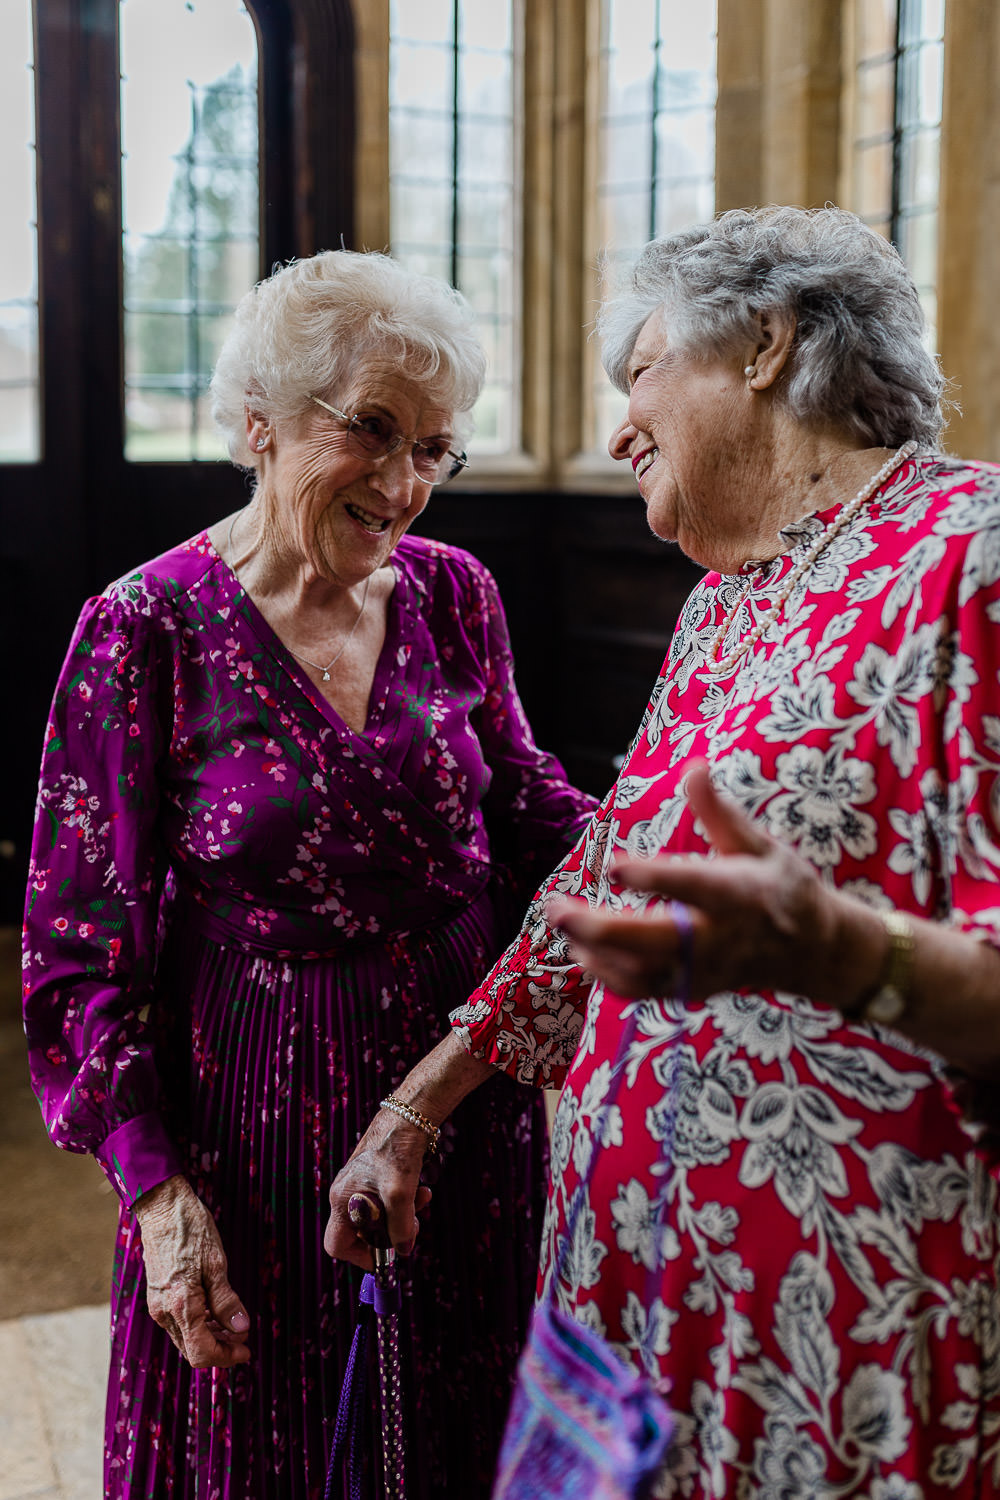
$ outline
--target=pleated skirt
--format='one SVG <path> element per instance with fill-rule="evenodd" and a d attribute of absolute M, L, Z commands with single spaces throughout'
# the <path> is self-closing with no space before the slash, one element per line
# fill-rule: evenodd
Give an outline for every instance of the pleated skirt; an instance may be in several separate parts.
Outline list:
<path fill-rule="evenodd" d="M 216 1217 L 229 1263 L 229 1280 L 251 1314 L 252 1363 L 239 1369 L 192 1371 L 147 1313 L 140 1233 L 130 1210 L 121 1214 L 113 1272 L 111 1361 L 105 1443 L 105 1495 L 117 1500 L 316 1500 L 323 1495 L 332 1427 L 356 1320 L 360 1270 L 330 1261 L 322 1249 L 330 1183 L 385 1095 L 447 1030 L 447 1012 L 466 997 L 499 945 L 492 900 L 488 895 L 441 926 L 328 958 L 300 962 L 246 955 L 180 929 L 167 935 L 156 980 L 160 1070 L 174 1134 L 187 1154 L 189 1180 Z M 545 1134 L 541 1098 L 498 1075 L 465 1100 L 445 1127 L 441 1154 L 427 1172 L 434 1193 L 412 1258 L 399 1263 L 403 1294 L 400 1328 L 408 1497 L 486 1498 L 533 1295 L 545 1184 Z M 382 1496 L 374 1378 L 364 1495 Z"/>

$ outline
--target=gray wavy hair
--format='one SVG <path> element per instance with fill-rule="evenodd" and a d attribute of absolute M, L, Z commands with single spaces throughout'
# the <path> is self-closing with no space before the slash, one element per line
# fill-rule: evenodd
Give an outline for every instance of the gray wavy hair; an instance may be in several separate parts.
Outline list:
<path fill-rule="evenodd" d="M 895 248 L 853 214 L 830 205 L 818 210 L 775 206 L 724 212 L 711 221 L 648 243 L 632 269 L 630 284 L 604 304 L 597 321 L 605 369 L 618 390 L 628 394 L 628 363 L 640 330 L 652 313 L 663 310 L 672 344 L 690 354 L 723 355 L 759 336 L 758 315 L 776 311 L 795 318 L 796 332 L 786 379 L 780 382 L 775 395 L 792 415 L 806 424 L 833 422 L 874 446 L 894 447 L 913 437 L 924 448 L 936 449 L 944 423 L 941 400 L 945 385 L 937 361 L 922 344 L 925 323 L 915 284 Z"/>
<path fill-rule="evenodd" d="M 426 379 L 457 418 L 471 411 L 485 380 L 486 357 L 467 299 L 443 281 L 409 271 L 384 253 L 327 250 L 279 267 L 244 296 L 236 307 L 234 325 L 222 346 L 210 386 L 212 416 L 225 437 L 231 458 L 242 467 L 255 467 L 257 461 L 246 443 L 245 410 L 248 403 L 267 418 L 294 418 L 307 410 L 309 394 L 336 394 L 366 359 L 395 360 L 408 378 Z M 456 436 L 467 438 L 473 424 L 467 419 Z"/>

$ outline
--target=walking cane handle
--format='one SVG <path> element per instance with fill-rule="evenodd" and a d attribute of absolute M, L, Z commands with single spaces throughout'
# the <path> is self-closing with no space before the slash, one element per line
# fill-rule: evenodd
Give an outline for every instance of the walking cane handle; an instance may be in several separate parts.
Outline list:
<path fill-rule="evenodd" d="M 352 1224 L 362 1237 L 370 1244 L 374 1244 L 376 1239 L 384 1237 L 385 1227 L 385 1218 L 382 1204 L 375 1195 L 357 1191 L 348 1199 L 348 1215 Z M 382 1235 L 377 1234 L 381 1225 Z"/>
<path fill-rule="evenodd" d="M 379 1199 L 374 1194 L 358 1192 L 351 1195 L 348 1201 L 348 1217 L 361 1236 L 372 1249 L 374 1255 L 376 1272 L 387 1271 L 394 1259 L 394 1251 L 389 1242 L 385 1211 Z"/>

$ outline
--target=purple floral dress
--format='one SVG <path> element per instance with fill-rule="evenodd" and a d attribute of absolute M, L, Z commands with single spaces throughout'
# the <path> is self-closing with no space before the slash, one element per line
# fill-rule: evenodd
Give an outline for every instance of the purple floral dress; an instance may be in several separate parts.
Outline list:
<path fill-rule="evenodd" d="M 392 559 L 397 577 L 364 733 L 353 733 L 311 685 L 203 534 L 118 582 L 84 609 L 59 682 L 45 745 L 25 929 L 26 1023 L 34 1082 L 52 1138 L 63 1148 L 96 1154 L 123 1202 L 114 1269 L 105 1495 L 133 1500 L 262 1500 L 321 1496 L 332 1422 L 355 1319 L 359 1273 L 323 1255 L 328 1185 L 384 1096 L 447 1029 L 448 1019 L 510 935 L 511 889 L 490 848 L 498 837 L 523 889 L 545 874 L 586 823 L 593 805 L 534 744 L 514 687 L 506 624 L 492 578 L 468 553 L 406 537 Z M 485 1496 L 534 1283 L 545 1169 L 539 1097 L 499 1075 L 458 1109 L 445 1131 L 433 1205 L 412 1263 L 404 1264 L 403 1361 L 412 1495 Z M 140 1193 L 181 1171 L 217 1217 L 234 1287 L 252 1316 L 252 1364 L 232 1371 L 192 1371 L 147 1314 L 140 1235 L 131 1207 Z"/>

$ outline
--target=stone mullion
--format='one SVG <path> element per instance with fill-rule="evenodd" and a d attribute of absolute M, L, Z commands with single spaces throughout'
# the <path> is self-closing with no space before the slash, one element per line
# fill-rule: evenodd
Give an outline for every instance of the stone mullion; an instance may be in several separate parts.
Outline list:
<path fill-rule="evenodd" d="M 355 152 L 355 248 L 385 251 L 390 245 L 389 137 L 389 0 L 354 0 L 356 105 L 357 117 Z"/>
<path fill-rule="evenodd" d="M 1000 330 L 993 312 L 1000 279 L 1000 97 L 995 83 L 1000 74 L 1000 9 L 993 0 L 948 0 L 946 8 L 944 92 L 941 146 L 940 227 L 938 283 L 938 342 L 944 371 L 953 384 L 953 394 L 962 410 L 952 412 L 946 439 L 948 449 L 969 458 L 1000 460 Z"/>

